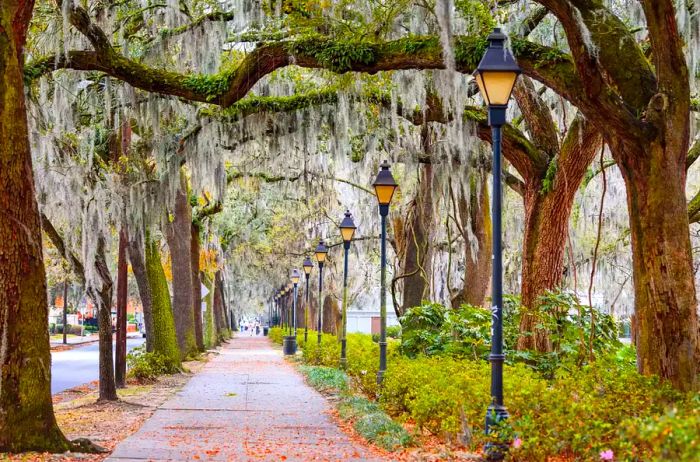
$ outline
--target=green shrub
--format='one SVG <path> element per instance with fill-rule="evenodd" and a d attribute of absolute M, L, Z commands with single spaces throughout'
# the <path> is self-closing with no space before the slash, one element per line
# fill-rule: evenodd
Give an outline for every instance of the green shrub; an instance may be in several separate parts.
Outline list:
<path fill-rule="evenodd" d="M 269 329 L 268 336 L 270 340 L 274 343 L 281 345 L 283 343 L 283 339 L 285 335 L 286 335 L 285 330 L 280 327 L 271 327 L 273 328 Z"/>
<path fill-rule="evenodd" d="M 348 379 L 346 374 L 341 370 L 329 367 L 319 366 L 301 366 L 300 370 L 305 376 L 309 384 L 316 389 L 322 392 L 329 392 L 340 393 L 347 392 L 348 388 Z"/>
<path fill-rule="evenodd" d="M 396 325 L 392 326 L 388 326 L 386 330 L 386 333 L 387 337 L 395 339 L 399 339 L 401 338 L 402 330 L 401 325 Z"/>
<path fill-rule="evenodd" d="M 412 441 L 410 436 L 404 428 L 393 420 L 378 407 L 376 403 L 371 402 L 364 398 L 354 396 L 343 400 L 339 406 L 339 415 L 344 419 L 352 420 L 354 429 L 367 440 L 391 451 L 410 445 Z"/>
<path fill-rule="evenodd" d="M 631 419 L 623 423 L 619 451 L 642 456 L 650 455 L 649 462 L 664 462 L 668 461 L 681 462 L 696 462 L 700 453 L 700 395 L 695 395 L 695 397 L 677 407 L 670 408 L 664 414 L 640 419 Z"/>
<path fill-rule="evenodd" d="M 140 382 L 151 382 L 161 375 L 179 372 L 178 368 L 173 368 L 172 363 L 162 354 L 151 352 L 146 352 L 144 347 L 142 346 L 131 350 L 127 356 L 128 375 L 134 378 Z"/>
<path fill-rule="evenodd" d="M 681 461 L 692 460 L 693 448 L 700 439 L 700 411 L 688 411 L 700 408 L 698 397 L 691 405 L 686 398 L 658 380 L 641 376 L 625 358 L 613 356 L 572 371 L 560 370 L 554 379 L 548 380 L 524 364 L 506 365 L 504 373 L 504 393 L 510 416 L 508 423 L 512 432 L 520 438 L 522 446 L 511 453 L 511 460 L 532 462 L 544 461 L 553 456 L 574 456 L 574 460 L 598 460 L 601 451 L 612 450 L 618 460 L 656 460 Z M 398 358 L 389 363 L 380 403 L 388 413 L 402 420 L 412 420 L 420 428 L 475 448 L 484 444 L 483 426 L 485 413 L 490 401 L 490 381 L 489 366 L 486 362 L 443 356 L 436 357 Z M 683 411 L 673 412 L 674 405 Z"/>
<path fill-rule="evenodd" d="M 563 292 L 548 292 L 540 298 L 540 307 L 536 313 L 538 326 L 550 332 L 552 351 L 544 353 L 533 351 L 518 351 L 514 349 L 520 335 L 519 327 L 522 308 L 518 297 L 508 296 L 504 298 L 503 334 L 508 359 L 511 363 L 522 362 L 551 379 L 559 368 L 574 369 L 586 364 L 590 360 L 591 316 L 593 309 L 581 303 L 574 294 Z M 426 303 L 409 309 L 401 319 L 403 329 L 401 351 L 408 356 L 427 355 L 447 355 L 477 359 L 488 357 L 491 339 L 491 313 L 487 309 L 466 304 L 452 310 L 435 303 Z M 618 338 L 618 327 L 612 316 L 596 311 L 595 334 L 593 344 L 593 356 L 599 356 L 623 347 Z"/>

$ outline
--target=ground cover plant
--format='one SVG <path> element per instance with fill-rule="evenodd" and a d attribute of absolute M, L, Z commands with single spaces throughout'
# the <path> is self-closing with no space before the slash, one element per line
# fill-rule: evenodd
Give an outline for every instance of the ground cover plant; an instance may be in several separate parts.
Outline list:
<path fill-rule="evenodd" d="M 541 322 L 550 324 L 554 346 L 552 352 L 546 354 L 508 349 L 509 359 L 504 371 L 506 404 L 511 415 L 503 432 L 513 444 L 507 458 L 513 461 L 546 461 L 555 456 L 569 460 L 671 461 L 687 462 L 696 460 L 700 444 L 700 394 L 681 392 L 655 377 L 644 377 L 636 371 L 634 348 L 619 343 L 616 324 L 608 317 L 600 315 L 595 330 L 591 356 L 590 311 L 569 294 L 549 293 L 543 299 Z M 348 364 L 345 373 L 338 369 L 340 348 L 336 336 L 324 334 L 320 347 L 315 342 L 301 343 L 303 362 L 314 367 L 302 366 L 307 376 L 337 390 L 347 386 L 350 393 L 360 393 L 354 401 L 341 403 L 340 414 L 351 414 L 354 407 L 382 410 L 399 422 L 407 423 L 416 432 L 439 436 L 449 443 L 476 451 L 488 440 L 483 431 L 484 414 L 489 403 L 490 365 L 486 360 L 490 338 L 490 319 L 488 311 L 480 307 L 464 306 L 455 311 L 434 304 L 427 304 L 408 310 L 402 321 L 402 339 L 390 339 L 388 368 L 381 391 L 375 386 L 379 348 L 368 334 L 348 334 Z M 518 314 L 517 299 L 511 299 L 507 312 L 511 317 L 505 324 L 506 345 L 517 338 Z"/>

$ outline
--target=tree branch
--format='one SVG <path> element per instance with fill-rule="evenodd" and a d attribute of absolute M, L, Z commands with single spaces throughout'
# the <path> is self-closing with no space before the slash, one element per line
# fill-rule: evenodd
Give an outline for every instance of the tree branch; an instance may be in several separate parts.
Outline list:
<path fill-rule="evenodd" d="M 679 98 L 682 103 L 688 100 L 688 72 L 684 50 L 684 44 L 679 34 L 676 18 L 676 11 L 675 2 L 671 0 L 641 0 L 642 5 L 645 15 L 649 36 L 653 51 L 653 59 L 660 86 L 669 92 L 673 93 L 672 97 Z"/>
<path fill-rule="evenodd" d="M 41 222 L 42 228 L 51 241 L 54 246 L 63 258 L 70 263 L 72 270 L 80 285 L 85 286 L 85 270 L 83 265 L 79 258 L 73 253 L 67 250 L 63 239 L 46 215 L 42 211 L 41 216 Z"/>
<path fill-rule="evenodd" d="M 554 157 L 559 150 L 559 141 L 555 124 L 548 106 L 538 94 L 531 80 L 526 77 L 522 77 L 519 81 L 514 90 L 514 95 L 525 120 L 528 130 L 535 145 L 547 154 L 549 158 Z"/>

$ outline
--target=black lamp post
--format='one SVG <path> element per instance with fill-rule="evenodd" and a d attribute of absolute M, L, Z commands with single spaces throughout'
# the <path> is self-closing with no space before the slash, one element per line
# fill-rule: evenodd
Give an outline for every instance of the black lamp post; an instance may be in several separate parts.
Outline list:
<path fill-rule="evenodd" d="M 293 314 L 291 311 L 291 304 L 289 299 L 291 295 L 293 283 L 289 282 L 286 287 L 286 296 L 287 316 L 287 320 L 288 330 L 290 337 L 292 334 Z"/>
<path fill-rule="evenodd" d="M 348 263 L 349 251 L 352 239 L 357 228 L 354 223 L 351 213 L 347 210 L 340 226 L 344 247 L 344 268 L 342 316 L 341 339 L 341 350 L 340 365 L 343 370 L 347 365 L 347 358 L 346 354 L 347 344 L 347 302 L 348 280 Z"/>
<path fill-rule="evenodd" d="M 297 346 L 296 338 L 297 332 L 297 321 L 296 317 L 297 305 L 297 288 L 300 278 L 300 274 L 297 269 L 293 269 L 291 273 L 291 280 L 290 285 L 293 286 L 291 310 L 289 334 L 284 340 L 284 355 L 292 355 L 296 354 Z"/>
<path fill-rule="evenodd" d="M 502 322 L 502 237 L 501 210 L 502 204 L 501 175 L 501 130 L 506 121 L 506 111 L 510 97 L 518 76 L 521 72 L 510 50 L 505 48 L 506 35 L 497 27 L 488 37 L 489 45 L 475 73 L 476 80 L 483 98 L 488 107 L 488 121 L 492 129 L 493 164 L 492 169 L 493 180 L 492 201 L 492 237 L 493 241 L 492 270 L 492 341 L 489 359 L 491 363 L 491 393 L 492 401 L 487 411 L 485 425 L 486 433 L 490 432 L 493 426 L 508 418 L 508 413 L 503 401 L 503 365 L 505 357 L 503 353 Z M 487 459 L 500 461 L 504 458 L 507 445 L 493 444 L 485 448 Z"/>
<path fill-rule="evenodd" d="M 389 208 L 394 192 L 398 186 L 390 170 L 389 162 L 385 161 L 381 164 L 381 168 L 373 184 L 379 205 L 379 210 L 381 218 L 381 244 L 380 311 L 380 338 L 379 345 L 380 349 L 379 368 L 377 375 L 377 383 L 381 385 L 386 368 L 387 357 L 386 326 L 386 233 L 386 218 L 389 212 Z"/>
<path fill-rule="evenodd" d="M 306 302 L 305 300 L 304 321 L 305 325 L 304 336 L 304 342 L 305 346 L 308 341 L 309 307 L 309 279 L 313 266 L 313 264 L 307 255 L 303 263 L 303 267 L 305 275 L 306 286 L 305 290 L 305 294 Z"/>
<path fill-rule="evenodd" d="M 280 327 L 282 327 L 282 331 L 284 334 L 284 331 L 287 327 L 286 323 L 287 321 L 287 310 L 285 310 L 284 301 L 284 291 L 285 287 L 284 286 L 280 286 Z"/>
<path fill-rule="evenodd" d="M 317 342 L 320 346 L 322 335 L 322 323 L 323 301 L 322 297 L 323 283 L 323 267 L 327 256 L 328 250 L 322 238 L 315 250 L 315 257 L 318 263 L 319 269 L 319 304 L 318 308 L 317 331 Z"/>

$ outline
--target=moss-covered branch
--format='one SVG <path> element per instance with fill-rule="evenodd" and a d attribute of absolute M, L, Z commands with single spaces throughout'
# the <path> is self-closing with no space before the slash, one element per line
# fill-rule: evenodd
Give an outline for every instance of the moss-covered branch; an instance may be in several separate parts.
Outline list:
<path fill-rule="evenodd" d="M 375 72 L 405 69 L 443 69 L 444 65 L 439 39 L 433 36 L 408 37 L 388 42 L 372 42 L 364 40 L 341 41 L 319 36 L 312 36 L 295 40 L 262 44 L 249 54 L 234 68 L 213 75 L 183 74 L 150 67 L 123 56 L 112 48 L 101 45 L 94 51 L 71 51 L 65 56 L 51 56 L 37 59 L 25 66 L 26 79 L 35 79 L 56 69 L 71 69 L 87 71 L 100 71 L 146 91 L 181 97 L 193 101 L 213 103 L 227 108 L 243 98 L 258 80 L 277 69 L 293 64 L 309 68 L 321 68 L 339 72 Z M 567 98 L 573 98 L 581 87 L 571 60 L 565 53 L 514 37 L 513 48 L 523 69 L 535 78 Z M 471 73 L 483 54 L 486 44 L 485 37 L 462 37 L 455 37 L 455 54 L 457 69 L 464 73 Z M 80 25 L 82 32 L 86 26 Z"/>

